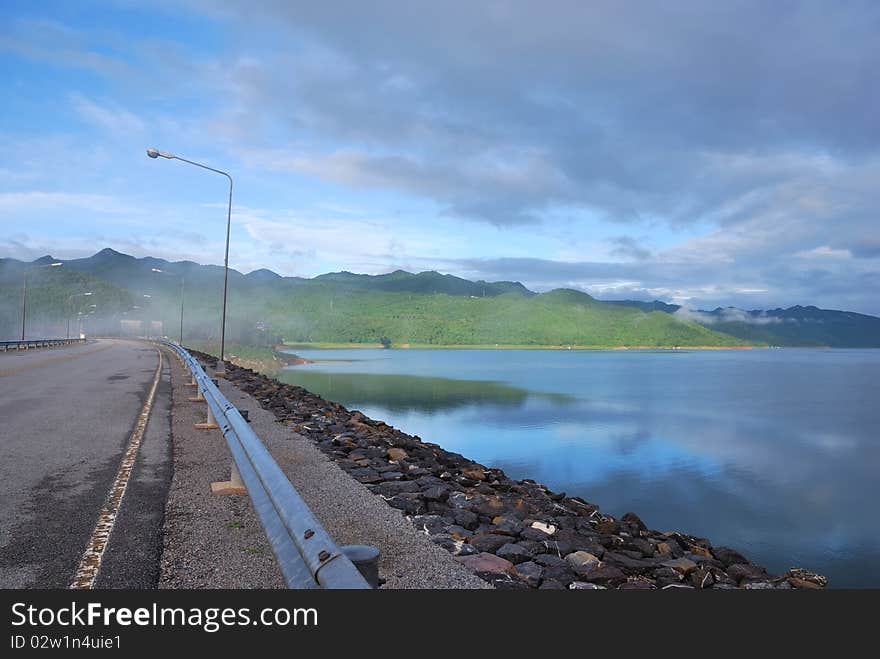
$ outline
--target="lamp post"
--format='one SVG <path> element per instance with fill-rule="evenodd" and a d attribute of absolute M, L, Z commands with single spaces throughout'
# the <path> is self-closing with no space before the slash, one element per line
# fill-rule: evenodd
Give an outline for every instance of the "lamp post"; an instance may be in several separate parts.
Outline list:
<path fill-rule="evenodd" d="M 185 279 L 182 274 L 179 278 L 179 294 L 180 300 L 179 323 L 179 345 L 183 346 L 183 326 L 184 304 L 184 293 Z M 163 274 L 172 274 L 158 268 L 152 268 L 150 271 Z"/>
<path fill-rule="evenodd" d="M 149 341 L 152 327 L 152 320 L 147 316 L 145 311 L 145 321 L 146 325 L 145 329 L 146 331 L 145 337 Z M 144 301 L 146 307 L 146 302 L 152 298 L 152 295 L 148 294 L 142 294 Z M 152 305 L 150 305 L 150 311 L 152 311 Z"/>
<path fill-rule="evenodd" d="M 152 158 L 162 157 L 168 159 L 175 159 L 225 176 L 229 182 L 229 189 L 224 268 L 224 278 L 221 325 L 220 350 L 220 358 L 218 362 L 218 369 L 215 374 L 221 376 L 225 374 L 224 360 L 225 352 L 225 331 L 228 281 L 228 263 L 231 222 L 231 210 L 233 187 L 233 179 L 228 173 L 166 152 L 159 151 L 153 148 L 148 148 L 147 155 Z"/>
<path fill-rule="evenodd" d="M 85 297 L 90 296 L 94 293 L 90 292 L 83 292 L 85 293 L 72 294 L 68 297 L 67 304 L 67 339 L 71 338 L 70 337 L 70 315 L 71 311 L 70 307 L 73 297 Z"/>
<path fill-rule="evenodd" d="M 46 268 L 59 267 L 64 264 L 60 262 L 56 262 L 52 263 L 34 266 L 26 266 L 24 270 L 22 294 L 22 305 L 21 340 L 25 341 L 26 317 L 26 308 L 27 286 L 28 275 L 31 270 Z"/>

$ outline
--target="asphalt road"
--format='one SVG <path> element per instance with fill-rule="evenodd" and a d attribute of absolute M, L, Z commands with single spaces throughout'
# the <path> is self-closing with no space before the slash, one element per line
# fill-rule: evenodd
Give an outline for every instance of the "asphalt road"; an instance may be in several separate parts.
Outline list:
<path fill-rule="evenodd" d="M 0 568 L 0 588 L 63 588 L 69 586 L 97 521 L 154 378 L 159 359 L 156 348 L 136 342 L 101 340 L 75 346 L 0 354 Z M 94 586 L 109 588 L 153 588 L 157 585 L 163 515 L 171 473 L 170 404 L 167 358 L 135 466 Z"/>

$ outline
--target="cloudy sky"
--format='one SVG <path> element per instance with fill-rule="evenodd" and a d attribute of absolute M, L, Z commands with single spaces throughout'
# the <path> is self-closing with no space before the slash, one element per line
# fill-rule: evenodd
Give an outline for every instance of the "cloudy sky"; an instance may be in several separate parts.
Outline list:
<path fill-rule="evenodd" d="M 880 315 L 880 2 L 796 2 L 446 1 L 307 1 L 39 2 L 0 0 L 0 257 L 86 256 L 105 246 L 133 254 L 222 264 L 226 179 L 176 161 L 147 159 L 144 148 L 152 146 L 229 171 L 235 179 L 231 265 L 244 272 L 265 266 L 283 274 L 307 276 L 343 269 L 366 273 L 435 269 L 471 278 L 515 279 L 538 291 L 567 285 L 604 298 L 663 299 L 698 308 L 731 305 L 754 309 L 807 303 Z"/>

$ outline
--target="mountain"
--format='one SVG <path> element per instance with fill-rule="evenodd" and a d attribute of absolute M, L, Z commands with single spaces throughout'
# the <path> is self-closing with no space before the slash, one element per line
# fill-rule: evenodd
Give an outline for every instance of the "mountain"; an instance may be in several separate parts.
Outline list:
<path fill-rule="evenodd" d="M 608 302 L 612 304 L 633 307 L 646 311 L 662 311 L 746 341 L 778 346 L 805 347 L 880 348 L 880 317 L 844 311 L 821 309 L 814 306 L 796 306 L 766 310 L 744 310 L 734 307 L 719 307 L 710 311 L 692 310 L 658 301 L 648 302 L 625 300 Z"/>
<path fill-rule="evenodd" d="M 443 294 L 457 296 L 492 297 L 509 293 L 513 293 L 525 296 L 536 295 L 518 282 L 490 282 L 480 281 L 474 282 L 451 275 L 445 275 L 432 270 L 414 274 L 399 269 L 391 273 L 378 275 L 356 274 L 344 271 L 317 276 L 313 281 L 336 284 L 345 287 L 396 292 L 432 294 Z"/>
<path fill-rule="evenodd" d="M 560 289 L 538 294 L 517 282 L 475 282 L 433 271 L 412 273 L 401 270 L 374 276 L 339 271 L 311 278 L 284 277 L 264 268 L 245 274 L 230 269 L 227 340 L 245 342 L 277 340 L 341 343 L 377 343 L 384 338 L 395 344 L 464 345 L 687 346 L 797 345 L 880 346 L 877 317 L 805 307 L 760 311 L 721 309 L 694 312 L 662 302 L 600 301 L 578 290 Z M 184 279 L 185 330 L 189 337 L 216 337 L 222 298 L 223 267 L 186 261 L 172 262 L 152 257 L 136 258 L 107 248 L 89 257 L 64 261 L 62 267 L 35 269 L 29 284 L 29 317 L 46 325 L 45 332 L 58 332 L 69 314 L 91 312 L 94 331 L 117 332 L 122 320 L 151 320 L 175 326 L 179 317 L 181 283 Z M 0 258 L 0 334 L 12 338 L 20 318 L 21 278 L 26 263 Z M 67 301 L 70 294 L 93 290 L 94 296 Z M 37 261 L 42 264 L 56 261 L 48 255 Z"/>
<path fill-rule="evenodd" d="M 662 311 L 668 313 L 674 313 L 680 309 L 680 305 L 669 304 L 658 300 L 650 302 L 627 300 L 611 301 L 605 301 L 609 304 L 635 307 L 647 311 Z"/>

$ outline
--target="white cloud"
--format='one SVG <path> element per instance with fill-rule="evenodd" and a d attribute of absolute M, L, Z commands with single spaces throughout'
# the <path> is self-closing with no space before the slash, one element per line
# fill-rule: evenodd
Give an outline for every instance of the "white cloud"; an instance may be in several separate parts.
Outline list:
<path fill-rule="evenodd" d="M 114 134 L 127 135 L 144 132 L 145 124 L 143 120 L 134 114 L 115 103 L 111 102 L 100 104 L 78 93 L 72 93 L 70 97 L 71 104 L 78 115 L 88 122 Z"/>
<path fill-rule="evenodd" d="M 100 194 L 35 191 L 25 191 L 23 192 L 0 192 L 0 212 L 21 216 L 31 213 L 49 211 L 67 211 L 75 209 L 105 214 L 114 214 L 140 212 L 137 207 L 113 196 Z"/>
<path fill-rule="evenodd" d="M 824 245 L 808 250 L 803 250 L 795 253 L 794 256 L 798 258 L 813 259 L 811 258 L 826 259 L 848 259 L 852 258 L 852 253 L 847 249 L 835 249 Z"/>

